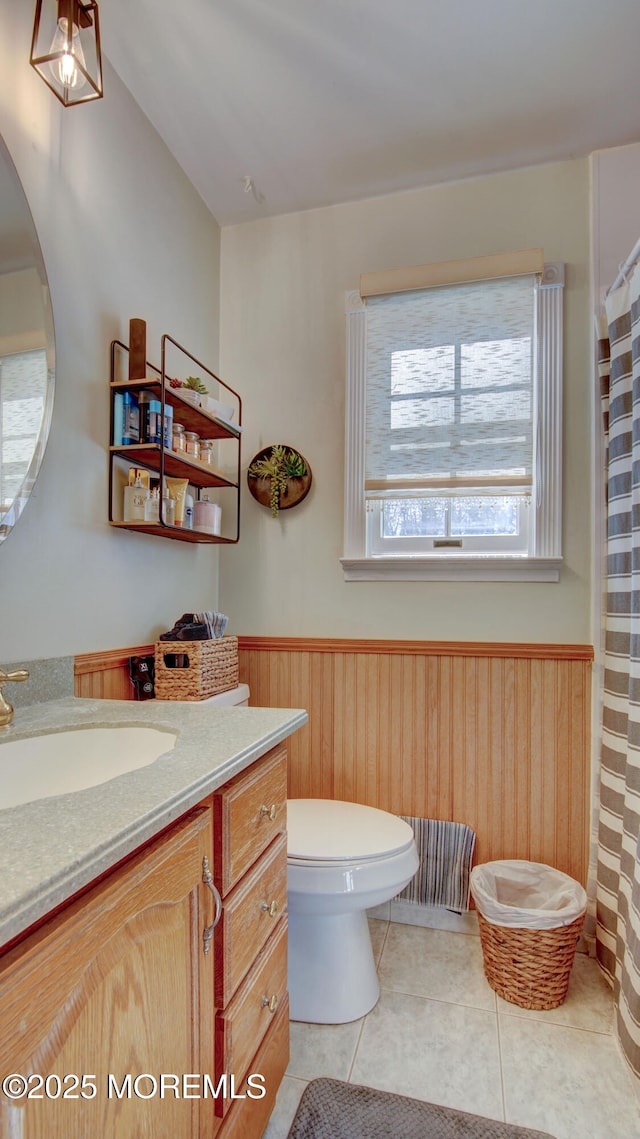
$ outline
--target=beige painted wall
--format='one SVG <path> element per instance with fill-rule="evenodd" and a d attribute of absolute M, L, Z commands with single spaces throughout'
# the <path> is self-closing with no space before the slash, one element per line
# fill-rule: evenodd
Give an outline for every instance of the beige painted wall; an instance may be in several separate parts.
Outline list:
<path fill-rule="evenodd" d="M 209 211 L 108 64 L 105 69 L 105 99 L 86 106 L 63 109 L 28 63 L 34 4 L 0 0 L 0 119 L 3 135 L 25 187 L 42 245 L 52 297 L 57 347 L 56 395 L 50 439 L 35 492 L 18 524 L 0 548 L 0 661 L 45 657 L 148 642 L 185 610 L 217 606 L 217 549 L 119 532 L 106 525 L 109 345 L 112 338 L 128 339 L 128 320 L 134 315 L 148 320 L 149 357 L 159 363 L 161 332 L 168 331 L 216 370 L 218 353 L 219 229 Z"/>
<path fill-rule="evenodd" d="M 307 457 L 315 477 L 306 502 L 275 520 L 244 491 L 241 546 L 220 552 L 220 602 L 240 633 L 351 637 L 383 637 L 497 641 L 588 642 L 590 617 L 590 430 L 589 171 L 587 159 L 538 167 L 227 228 L 222 231 L 221 282 L 221 373 L 245 398 L 244 466 L 259 448 L 280 441 L 297 447 Z M 358 287 L 360 272 L 375 270 L 542 245 L 547 261 L 566 261 L 565 385 L 564 566 L 559 584 L 436 582 L 344 582 L 339 561 L 342 547 L 345 336 L 344 293 Z"/>
<path fill-rule="evenodd" d="M 597 300 L 602 300 L 605 292 L 612 284 L 619 270 L 640 238 L 640 218 L 638 210 L 638 188 L 640 184 L 640 142 L 626 146 L 597 151 L 591 156 L 593 188 L 593 251 L 594 295 Z"/>

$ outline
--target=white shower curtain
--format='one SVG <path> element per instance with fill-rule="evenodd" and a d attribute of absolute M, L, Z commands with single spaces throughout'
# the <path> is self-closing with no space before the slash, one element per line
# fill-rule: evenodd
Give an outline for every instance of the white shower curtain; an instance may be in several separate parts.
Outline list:
<path fill-rule="evenodd" d="M 597 958 L 613 984 L 617 1030 L 622 1049 L 635 1073 L 640 1076 L 640 269 L 636 268 L 629 279 L 606 298 L 607 335 L 600 338 L 600 373 L 606 448 L 607 516 L 607 560 L 603 710 L 596 910 Z M 607 360 L 607 338 L 609 345 L 609 366 Z"/>

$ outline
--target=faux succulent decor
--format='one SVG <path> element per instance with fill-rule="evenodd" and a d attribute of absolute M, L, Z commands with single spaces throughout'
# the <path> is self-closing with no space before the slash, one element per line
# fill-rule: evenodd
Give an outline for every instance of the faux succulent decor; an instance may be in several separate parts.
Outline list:
<path fill-rule="evenodd" d="M 208 393 L 208 390 L 202 381 L 200 377 L 187 377 L 187 379 L 183 381 L 176 379 L 170 379 L 169 382 L 170 386 L 175 389 L 183 388 L 190 389 L 202 395 Z"/>
<path fill-rule="evenodd" d="M 311 471 L 304 457 L 295 449 L 283 444 L 276 444 L 264 449 L 255 456 L 249 466 L 247 474 L 249 488 L 253 496 L 264 505 L 269 505 L 273 517 L 277 517 L 279 510 L 294 506 L 304 498 L 308 492 L 311 482 Z"/>

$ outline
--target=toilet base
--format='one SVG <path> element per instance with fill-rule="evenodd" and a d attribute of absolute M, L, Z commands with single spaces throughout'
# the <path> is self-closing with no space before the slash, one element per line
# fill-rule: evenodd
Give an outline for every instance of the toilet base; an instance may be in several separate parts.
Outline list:
<path fill-rule="evenodd" d="M 314 915 L 293 913 L 289 907 L 289 951 L 288 982 L 291 1019 L 302 1022 L 335 1024 L 350 1022 L 367 1014 L 376 1004 L 380 991 L 373 954 L 366 911 L 360 910 L 351 913 Z"/>

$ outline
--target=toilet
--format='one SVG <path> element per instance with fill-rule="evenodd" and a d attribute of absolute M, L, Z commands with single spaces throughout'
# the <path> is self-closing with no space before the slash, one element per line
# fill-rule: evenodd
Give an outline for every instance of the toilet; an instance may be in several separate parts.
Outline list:
<path fill-rule="evenodd" d="M 366 911 L 392 898 L 406 886 L 418 869 L 419 862 L 413 831 L 405 821 L 386 811 L 351 802 L 320 799 L 291 799 L 287 801 L 288 972 L 290 1019 L 303 1022 L 340 1024 L 359 1019 L 371 1010 L 379 998 L 379 988 Z M 248 705 L 250 692 L 248 685 L 241 685 L 198 702 L 197 705 L 232 706 Z"/>
<path fill-rule="evenodd" d="M 359 1019 L 371 1010 L 379 998 L 379 988 L 366 911 L 396 896 L 409 882 L 418 869 L 419 862 L 413 831 L 403 819 L 376 808 L 344 801 L 316 799 L 292 799 L 287 802 L 288 851 L 287 870 L 289 924 L 289 953 L 288 980 L 291 1020 L 315 1023 L 343 1023 Z"/>

